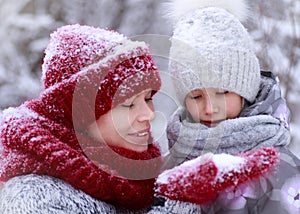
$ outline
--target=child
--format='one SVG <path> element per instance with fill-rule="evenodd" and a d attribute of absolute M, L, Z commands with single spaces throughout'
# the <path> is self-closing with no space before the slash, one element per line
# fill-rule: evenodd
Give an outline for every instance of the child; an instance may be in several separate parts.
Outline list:
<path fill-rule="evenodd" d="M 271 72 L 260 72 L 259 62 L 254 52 L 252 42 L 249 35 L 241 22 L 247 18 L 247 7 L 244 1 L 209 1 L 196 0 L 184 1 L 175 0 L 168 5 L 170 9 L 167 14 L 175 21 L 170 54 L 169 71 L 176 83 L 177 95 L 183 107 L 175 112 L 168 125 L 167 132 L 170 153 L 169 162 L 173 165 L 177 165 L 209 152 L 234 154 L 247 151 L 266 146 L 276 146 L 281 152 L 282 157 L 287 157 L 299 166 L 299 162 L 285 147 L 290 142 L 289 124 L 289 111 L 284 100 L 281 96 L 278 83 Z M 227 194 L 225 201 L 223 196 L 210 206 L 206 206 L 204 210 L 209 213 L 222 213 L 233 208 L 239 209 L 241 213 L 273 213 L 283 213 L 283 208 L 278 201 L 275 206 L 272 201 L 266 199 L 271 192 L 278 188 L 280 189 L 287 177 L 296 175 L 300 172 L 288 162 L 282 161 L 277 175 L 269 178 L 267 187 L 263 193 L 259 192 L 260 185 L 254 185 L 251 197 L 257 199 L 257 205 L 238 197 L 235 201 L 233 195 L 242 196 L 247 188 L 235 189 Z M 281 195 L 275 200 L 280 200 Z M 262 203 L 263 199 L 267 203 Z"/>

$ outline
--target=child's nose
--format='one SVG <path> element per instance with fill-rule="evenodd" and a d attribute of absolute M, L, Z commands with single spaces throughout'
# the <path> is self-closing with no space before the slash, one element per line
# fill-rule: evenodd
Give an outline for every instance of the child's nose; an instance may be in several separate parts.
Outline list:
<path fill-rule="evenodd" d="M 208 98 L 210 99 L 206 99 L 205 106 L 205 110 L 206 114 L 213 114 L 218 112 L 218 107 L 217 103 L 214 99 Z"/>

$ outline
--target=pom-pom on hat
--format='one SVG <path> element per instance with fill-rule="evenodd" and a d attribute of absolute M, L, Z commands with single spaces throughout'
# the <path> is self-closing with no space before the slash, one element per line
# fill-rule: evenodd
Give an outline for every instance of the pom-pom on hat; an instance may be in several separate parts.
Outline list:
<path fill-rule="evenodd" d="M 253 42 L 244 26 L 240 23 L 248 17 L 247 6 L 244 0 L 189 0 L 185 1 L 177 0 L 172 0 L 164 6 L 168 7 L 166 14 L 174 23 L 174 30 L 171 42 L 169 70 L 171 74 L 177 82 L 178 99 L 182 102 L 188 92 L 201 88 L 222 88 L 229 91 L 235 92 L 250 102 L 254 101 L 259 89 L 260 79 L 260 68 L 258 60 L 253 49 Z"/>
<path fill-rule="evenodd" d="M 117 32 L 89 26 L 83 26 L 76 24 L 64 26 L 56 30 L 51 36 L 49 44 L 45 51 L 44 62 L 42 68 L 43 72 L 42 79 L 45 91 L 42 99 L 49 103 L 49 106 L 55 105 L 52 111 L 49 107 L 51 117 L 64 123 L 75 123 L 83 127 L 98 119 L 102 115 L 106 113 L 115 106 L 123 102 L 132 96 L 147 89 L 151 89 L 155 91 L 159 90 L 161 82 L 157 69 L 151 56 L 147 45 L 143 42 L 132 41 Z"/>

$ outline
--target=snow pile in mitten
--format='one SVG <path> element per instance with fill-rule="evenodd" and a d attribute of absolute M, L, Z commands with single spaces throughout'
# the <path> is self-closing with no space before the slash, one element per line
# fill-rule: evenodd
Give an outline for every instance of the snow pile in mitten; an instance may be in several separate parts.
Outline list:
<path fill-rule="evenodd" d="M 204 204 L 216 198 L 220 192 L 230 187 L 237 186 L 241 184 L 263 176 L 272 169 L 279 161 L 277 149 L 270 147 L 255 150 L 243 153 L 236 156 L 225 154 L 218 154 L 214 155 L 210 153 L 192 160 L 186 162 L 172 169 L 166 171 L 159 176 L 156 182 L 156 194 L 166 197 L 173 200 L 178 200 L 200 204 Z"/>

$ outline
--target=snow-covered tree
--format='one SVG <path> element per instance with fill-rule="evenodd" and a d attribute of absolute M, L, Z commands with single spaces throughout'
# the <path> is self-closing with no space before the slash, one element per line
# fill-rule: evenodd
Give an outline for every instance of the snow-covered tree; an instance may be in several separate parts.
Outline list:
<path fill-rule="evenodd" d="M 43 55 L 43 51 L 48 43 L 49 35 L 53 30 L 62 25 L 76 23 L 102 27 L 116 30 L 129 36 L 148 33 L 161 33 L 166 34 L 166 27 L 159 21 L 160 17 L 157 8 L 161 1 L 129 0 L 59 0 L 0 0 L 0 39 L 1 43 L 0 62 L 0 109 L 17 105 L 29 98 L 37 96 L 41 87 L 39 80 Z"/>
<path fill-rule="evenodd" d="M 297 0 L 274 0 L 272 1 L 253 1 L 256 2 L 254 8 L 255 16 L 253 19 L 253 24 L 254 26 L 251 32 L 257 43 L 257 53 L 260 59 L 262 67 L 265 69 L 271 70 L 278 75 L 281 82 L 285 89 L 284 94 L 287 99 L 292 102 L 291 98 L 286 95 L 295 92 L 300 93 L 300 88 L 297 80 L 297 72 L 299 72 L 300 64 L 299 60 L 300 54 L 300 2 Z"/>
<path fill-rule="evenodd" d="M 39 73 L 36 72 L 40 69 L 40 60 L 42 57 L 43 50 L 48 41 L 47 40 L 48 28 L 49 24 L 55 22 L 49 15 L 40 12 L 29 10 L 30 0 L 22 0 L 24 1 L 13 0 L 9 1 L 5 0 L 0 0 L 0 39 L 1 43 L 0 62 L 0 109 L 5 107 L 18 105 L 21 102 L 28 98 L 36 96 L 40 88 L 40 84 L 38 80 Z"/>
<path fill-rule="evenodd" d="M 298 142 L 300 142 L 300 135 L 295 131 L 300 129 L 300 103 L 299 99 L 300 93 L 300 78 L 299 80 L 300 67 L 300 0 L 273 0 L 263 1 L 255 0 L 250 2 L 253 10 L 253 14 L 251 18 L 251 22 L 248 27 L 252 35 L 256 42 L 256 49 L 262 69 L 273 71 L 279 78 L 284 95 L 291 110 L 292 116 L 291 120 L 292 124 L 291 128 L 293 136 L 293 141 L 292 146 L 297 146 Z M 300 147 L 297 147 L 298 151 Z"/>

